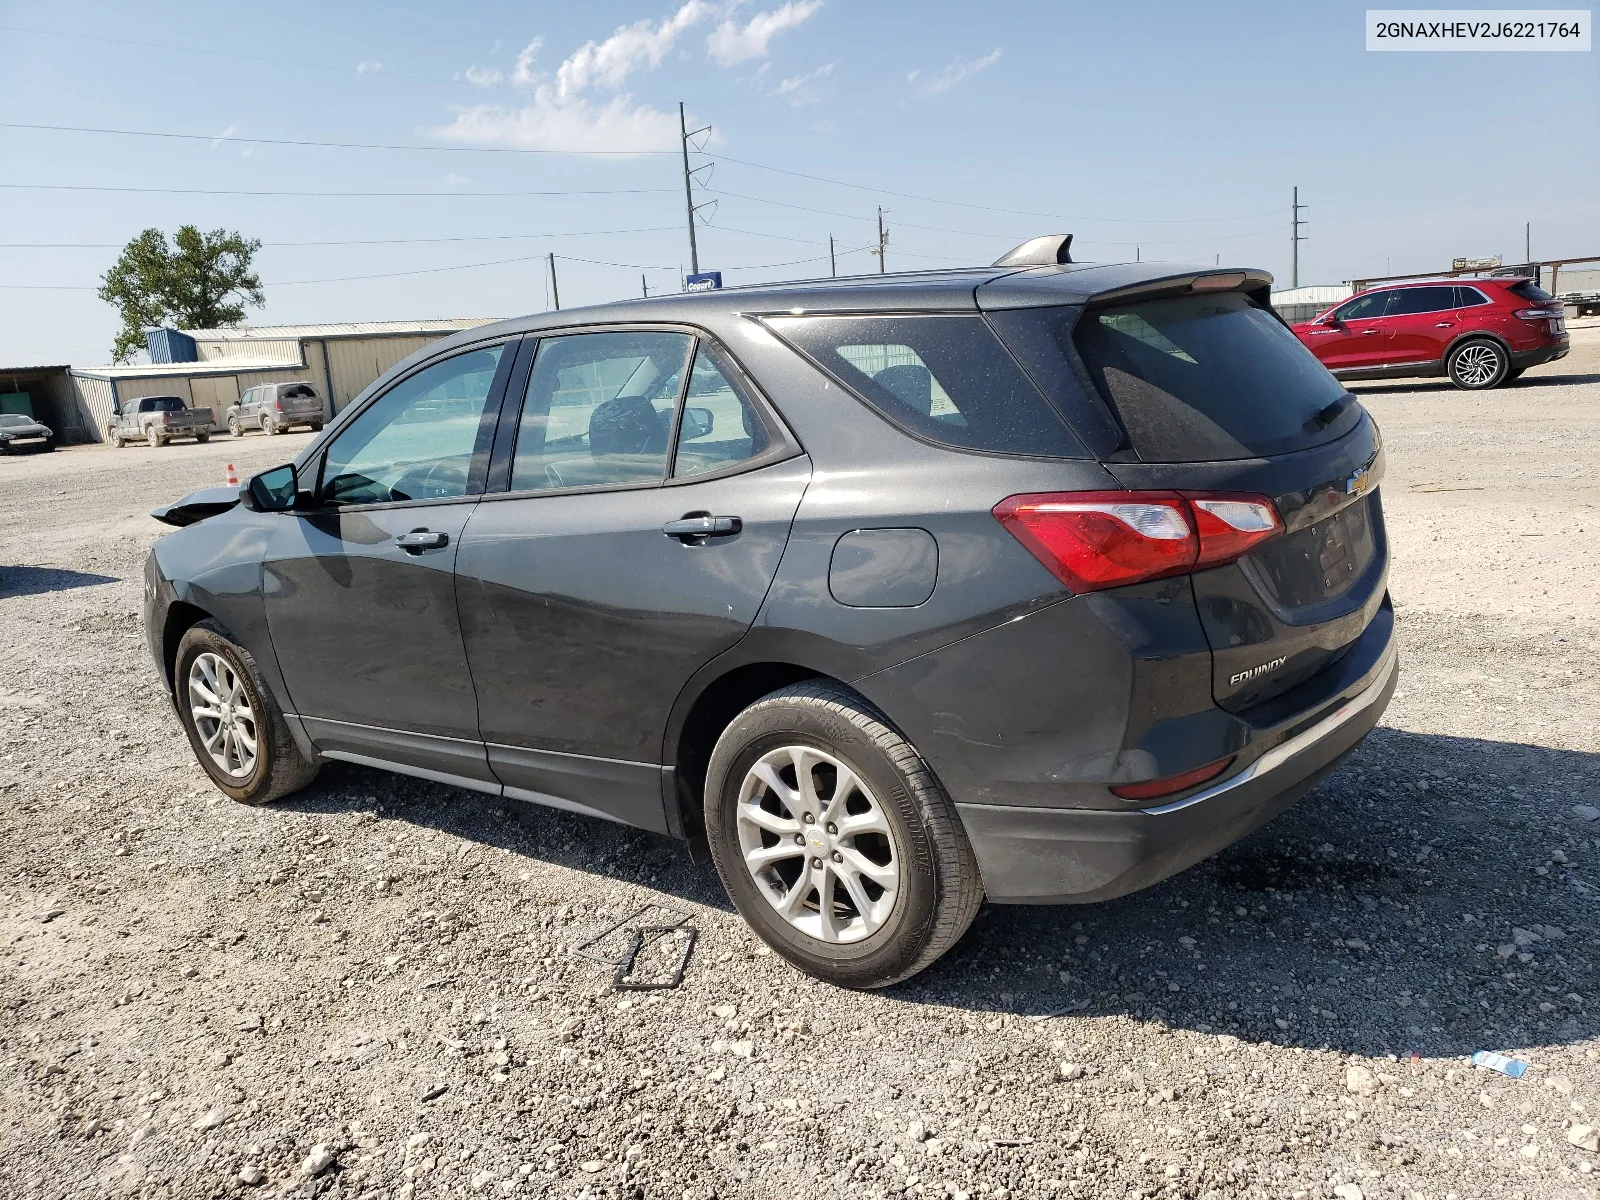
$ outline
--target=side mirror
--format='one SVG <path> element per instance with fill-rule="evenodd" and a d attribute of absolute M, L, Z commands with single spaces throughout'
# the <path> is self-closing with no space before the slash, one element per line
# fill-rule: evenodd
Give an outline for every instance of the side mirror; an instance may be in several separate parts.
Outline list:
<path fill-rule="evenodd" d="M 1321 326 L 1336 327 L 1343 324 L 1339 317 L 1332 313 L 1328 313 L 1315 321 L 1314 323 Z"/>
<path fill-rule="evenodd" d="M 289 464 L 263 472 L 251 478 L 243 489 L 241 499 L 247 507 L 260 512 L 290 511 L 295 507 L 300 495 L 297 472 L 293 465 Z"/>
<path fill-rule="evenodd" d="M 709 435 L 714 429 L 714 414 L 712 410 L 702 407 L 686 407 L 684 411 L 680 440 L 692 440 Z"/>

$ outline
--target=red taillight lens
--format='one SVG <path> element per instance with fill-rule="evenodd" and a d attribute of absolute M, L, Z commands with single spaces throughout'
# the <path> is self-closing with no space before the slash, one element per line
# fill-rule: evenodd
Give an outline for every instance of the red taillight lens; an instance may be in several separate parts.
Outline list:
<path fill-rule="evenodd" d="M 1544 321 L 1557 319 L 1563 316 L 1563 310 L 1559 309 L 1531 308 L 1523 308 L 1514 311 L 1513 316 L 1526 321 Z"/>
<path fill-rule="evenodd" d="M 1172 777 L 1138 783 L 1112 786 L 1109 790 L 1120 798 L 1135 801 L 1152 799 L 1173 794 L 1201 784 L 1221 774 L 1234 760 L 1230 757 Z"/>
<path fill-rule="evenodd" d="M 992 511 L 1001 524 L 1061 581 L 1078 593 L 1115 587 L 1222 564 L 1247 553 L 1254 545 L 1282 531 L 1283 525 L 1270 499 L 1261 496 L 1203 493 L 1181 495 L 1169 492 L 1085 492 L 1018 495 L 1004 500 Z"/>
<path fill-rule="evenodd" d="M 1195 570 L 1234 560 L 1249 552 L 1256 544 L 1282 532 L 1283 524 L 1272 502 L 1263 496 L 1189 495 L 1200 543 L 1200 551 Z"/>

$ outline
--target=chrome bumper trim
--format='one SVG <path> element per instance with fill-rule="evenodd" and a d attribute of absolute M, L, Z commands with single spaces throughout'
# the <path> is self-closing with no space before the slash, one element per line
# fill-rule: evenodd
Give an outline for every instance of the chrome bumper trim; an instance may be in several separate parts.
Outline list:
<path fill-rule="evenodd" d="M 1146 815 L 1158 816 L 1175 812 L 1225 793 L 1239 786 L 1268 774 L 1330 735 L 1376 703 L 1396 670 L 1398 659 L 1397 647 L 1392 643 L 1372 683 L 1360 693 L 1348 700 L 1336 710 L 1308 729 L 1265 752 L 1240 773 L 1217 785 L 1169 804 L 1141 810 Z"/>

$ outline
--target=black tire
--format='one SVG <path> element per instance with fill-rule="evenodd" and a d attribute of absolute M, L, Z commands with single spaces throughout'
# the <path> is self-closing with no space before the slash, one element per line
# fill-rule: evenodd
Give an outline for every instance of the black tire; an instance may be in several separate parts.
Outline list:
<path fill-rule="evenodd" d="M 263 416 L 262 421 L 262 430 L 269 435 L 277 435 L 284 432 L 284 428 L 277 423 L 276 419 L 270 416 Z"/>
<path fill-rule="evenodd" d="M 310 428 L 313 433 L 321 432 L 324 427 L 324 423 L 319 421 L 317 422 L 312 422 Z"/>
<path fill-rule="evenodd" d="M 307 760 L 294 742 L 280 708 L 264 682 L 254 659 L 246 649 L 235 642 L 219 623 L 207 619 L 188 629 L 179 643 L 174 666 L 174 685 L 180 718 L 199 764 L 222 792 L 238 802 L 253 806 L 271 803 L 307 786 L 318 774 L 319 764 Z M 188 681 L 195 659 L 208 652 L 226 660 L 237 676 L 254 714 L 258 750 L 252 771 L 242 778 L 229 777 L 207 752 L 188 699 Z"/>
<path fill-rule="evenodd" d="M 1452 349 L 1446 362 L 1447 372 L 1453 384 L 1462 390 L 1487 390 L 1501 385 L 1506 380 L 1510 367 L 1509 355 L 1503 345 L 1493 339 L 1480 337 L 1465 340 Z"/>
<path fill-rule="evenodd" d="M 235 438 L 241 438 L 243 435 L 243 430 L 239 422 L 237 417 L 231 417 L 228 422 L 229 432 Z"/>
<path fill-rule="evenodd" d="M 107 431 L 107 438 L 115 448 L 120 449 L 124 447 L 125 441 L 119 429 L 115 426 L 108 426 Z"/>
<path fill-rule="evenodd" d="M 167 439 L 160 434 L 155 426 L 151 425 L 146 428 L 146 441 L 151 448 L 159 448 L 167 445 Z"/>
<path fill-rule="evenodd" d="M 975 917 L 984 895 L 977 863 L 952 801 L 916 750 L 858 695 L 833 682 L 811 681 L 773 692 L 742 711 L 722 733 L 709 761 L 704 796 L 704 819 L 712 859 L 729 897 L 759 937 L 797 968 L 827 982 L 850 988 L 884 988 L 922 971 L 957 943 Z M 877 799 L 893 832 L 900 877 L 893 907 L 879 928 L 857 942 L 828 942 L 799 930 L 780 916 L 745 864 L 739 840 L 737 811 L 740 789 L 748 772 L 764 754 L 789 745 L 809 746 L 833 756 L 855 773 Z"/>
<path fill-rule="evenodd" d="M 210 435 L 209 432 L 203 432 L 195 434 L 195 439 L 197 443 L 202 444 L 208 443 Z"/>

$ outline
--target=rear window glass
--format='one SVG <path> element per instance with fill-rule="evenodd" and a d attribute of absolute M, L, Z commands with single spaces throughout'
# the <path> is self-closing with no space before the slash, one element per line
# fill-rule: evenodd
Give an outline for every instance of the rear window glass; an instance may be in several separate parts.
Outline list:
<path fill-rule="evenodd" d="M 183 411 L 186 407 L 181 399 L 176 397 L 157 397 L 147 399 L 140 403 L 140 411 L 150 412 L 155 411 L 163 411 L 172 412 Z"/>
<path fill-rule="evenodd" d="M 1508 290 L 1514 294 L 1526 300 L 1534 302 L 1548 302 L 1554 298 L 1551 294 L 1532 282 L 1524 280 L 1510 285 Z"/>
<path fill-rule="evenodd" d="M 1183 296 L 1085 311 L 1074 332 L 1074 341 L 1095 385 L 1119 417 L 1134 451 L 1145 461 L 1166 462 L 1232 460 L 1286 452 L 1321 444 L 1347 432 L 1359 418 L 1359 405 L 1284 325 L 1239 292 Z"/>
<path fill-rule="evenodd" d="M 314 398 L 316 393 L 310 386 L 303 384 L 296 384 L 285 387 L 280 393 L 280 399 Z"/>
<path fill-rule="evenodd" d="M 1061 418 L 1030 382 L 981 317 L 961 315 L 770 317 L 771 327 L 889 421 L 926 440 L 955 447 L 1008 454 L 1047 457 L 1085 457 L 1085 450 Z"/>

